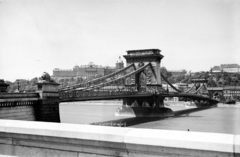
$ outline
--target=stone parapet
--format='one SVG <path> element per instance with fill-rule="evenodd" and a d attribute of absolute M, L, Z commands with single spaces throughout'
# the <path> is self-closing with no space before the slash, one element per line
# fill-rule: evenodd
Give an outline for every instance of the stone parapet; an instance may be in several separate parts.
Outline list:
<path fill-rule="evenodd" d="M 24 105 L 24 106 L 5 107 L 1 107 L 0 110 L 0 119 L 7 119 L 18 120 L 35 121 L 35 117 L 33 105 L 29 105 L 29 106 Z"/>
<path fill-rule="evenodd" d="M 37 93 L 0 93 L 0 99 L 5 99 L 20 98 L 39 98 L 39 94 Z"/>
<path fill-rule="evenodd" d="M 142 129 L 128 128 L 110 127 L 86 125 L 66 124 L 52 123 L 19 121 L 9 120 L 0 120 L 0 155 L 23 156 L 76 156 L 80 157 L 101 156 L 101 157 L 108 156 L 146 156 L 150 157 L 163 156 L 202 156 L 206 157 L 219 156 L 227 156 L 231 157 L 240 156 L 240 135 L 223 134 L 176 131 L 162 130 Z"/>

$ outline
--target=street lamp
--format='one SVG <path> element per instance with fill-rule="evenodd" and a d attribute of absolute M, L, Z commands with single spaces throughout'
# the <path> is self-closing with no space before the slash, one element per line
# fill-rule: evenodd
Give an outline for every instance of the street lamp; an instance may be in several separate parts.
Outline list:
<path fill-rule="evenodd" d="M 17 87 L 19 93 L 20 91 L 20 86 L 21 88 L 20 84 L 20 80 L 19 79 L 15 80 L 17 81 Z"/>

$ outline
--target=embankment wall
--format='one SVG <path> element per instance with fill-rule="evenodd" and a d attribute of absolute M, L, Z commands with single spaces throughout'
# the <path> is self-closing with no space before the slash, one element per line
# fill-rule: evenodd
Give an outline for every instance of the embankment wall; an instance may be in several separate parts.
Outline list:
<path fill-rule="evenodd" d="M 13 107 L 0 107 L 0 119 L 7 119 L 18 120 L 35 121 L 35 114 L 33 106 L 17 106 Z"/>

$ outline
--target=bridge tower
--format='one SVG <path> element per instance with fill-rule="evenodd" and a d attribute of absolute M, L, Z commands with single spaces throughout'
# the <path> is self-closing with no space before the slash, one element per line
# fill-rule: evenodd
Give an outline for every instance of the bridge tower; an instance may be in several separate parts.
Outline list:
<path fill-rule="evenodd" d="M 200 93 L 204 95 L 209 96 L 209 93 L 207 87 L 207 80 L 205 79 L 191 79 L 191 82 L 195 84 L 194 85 L 193 87 L 195 87 L 191 90 L 190 91 L 191 93 L 192 91 L 196 93 Z"/>
<path fill-rule="evenodd" d="M 127 51 L 127 55 L 124 55 L 125 60 L 126 58 L 127 66 L 133 64 L 135 65 L 136 69 L 141 68 L 141 67 L 150 63 L 151 64 L 151 68 L 147 68 L 143 71 L 130 78 L 127 78 L 125 85 L 128 86 L 132 86 L 136 87 L 138 91 L 155 91 L 160 94 L 163 90 L 161 82 L 160 66 L 161 60 L 164 56 L 160 54 L 161 50 L 157 49 L 143 49 L 141 50 L 131 50 Z"/>
<path fill-rule="evenodd" d="M 139 93 L 147 91 L 152 91 L 155 93 L 154 96 L 146 97 L 135 97 L 127 98 L 123 99 L 123 105 L 120 109 L 116 111 L 115 115 L 120 116 L 125 116 L 134 114 L 136 116 L 156 117 L 163 117 L 172 116 L 173 114 L 172 110 L 164 107 L 164 97 L 159 96 L 163 90 L 161 82 L 160 66 L 161 60 L 164 56 L 160 54 L 161 50 L 157 49 L 143 49 L 141 50 L 131 50 L 127 51 L 127 55 L 123 55 L 126 60 L 127 66 L 134 64 L 137 70 L 138 69 L 148 64 L 150 65 L 149 70 L 148 68 L 132 76 L 125 81 L 125 86 L 131 86 L 136 87 L 136 89 Z"/>
<path fill-rule="evenodd" d="M 156 74 L 156 81 L 151 83 L 153 85 L 157 86 L 161 86 L 161 82 L 160 67 L 161 60 L 164 56 L 160 54 L 161 50 L 157 49 L 144 49 L 140 50 L 131 50 L 127 51 L 127 55 L 124 55 L 124 57 L 126 60 L 127 66 L 133 63 L 138 68 L 149 63 L 151 63 L 153 67 Z M 138 82 L 138 80 L 135 81 Z"/>

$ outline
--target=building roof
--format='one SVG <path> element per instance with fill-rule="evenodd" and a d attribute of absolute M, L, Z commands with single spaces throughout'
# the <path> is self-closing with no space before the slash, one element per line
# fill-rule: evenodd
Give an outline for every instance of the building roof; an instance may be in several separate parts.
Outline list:
<path fill-rule="evenodd" d="M 227 68 L 240 68 L 240 66 L 237 64 L 221 64 L 221 67 L 222 69 Z"/>
<path fill-rule="evenodd" d="M 123 63 L 123 59 L 122 61 L 121 56 L 119 56 L 119 60 L 118 58 L 117 63 Z"/>
<path fill-rule="evenodd" d="M 145 53 L 146 55 L 146 53 L 153 54 L 160 54 L 161 50 L 157 49 L 140 49 L 138 50 L 130 50 L 126 51 L 128 55 L 135 54 L 141 54 Z"/>
<path fill-rule="evenodd" d="M 146 51 L 156 51 L 161 52 L 161 50 L 157 49 L 139 49 L 137 50 L 129 50 L 126 52 L 136 52 L 141 51 L 139 52 Z"/>
<path fill-rule="evenodd" d="M 212 69 L 212 71 L 221 71 L 221 70 L 220 66 L 214 66 Z"/>

